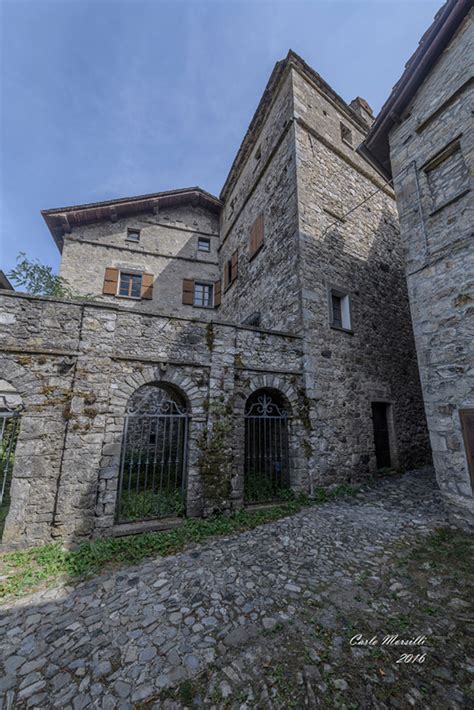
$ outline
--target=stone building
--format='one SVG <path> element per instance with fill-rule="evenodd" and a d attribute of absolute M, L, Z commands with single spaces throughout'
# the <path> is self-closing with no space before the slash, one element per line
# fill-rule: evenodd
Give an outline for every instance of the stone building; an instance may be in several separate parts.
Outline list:
<path fill-rule="evenodd" d="M 139 525 L 155 526 L 166 513 L 201 515 L 288 495 L 286 488 L 312 494 L 316 486 L 363 479 L 379 470 L 413 468 L 431 460 L 415 355 L 394 196 L 383 173 L 357 151 L 374 118 L 363 98 L 348 104 L 298 56 L 291 52 L 275 67 L 218 199 L 197 187 L 42 212 L 62 255 L 61 273 L 75 293 L 87 300 L 63 301 L 3 292 L 0 298 L 0 375 L 15 388 L 23 403 L 4 542 L 38 542 L 54 537 L 69 539 L 134 531 Z"/>
<path fill-rule="evenodd" d="M 472 3 L 466 0 L 449 0 L 438 13 L 381 111 L 365 142 L 365 150 L 386 175 L 393 178 L 406 257 L 406 275 L 426 412 L 437 477 L 455 521 L 474 524 L 474 290 L 473 220 L 472 181 L 474 144 L 472 123 L 474 34 Z"/>

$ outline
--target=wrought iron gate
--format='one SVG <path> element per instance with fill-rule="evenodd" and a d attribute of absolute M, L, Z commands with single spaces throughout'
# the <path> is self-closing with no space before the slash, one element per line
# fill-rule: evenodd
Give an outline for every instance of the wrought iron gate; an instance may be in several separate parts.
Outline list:
<path fill-rule="evenodd" d="M 172 515 L 183 515 L 185 511 L 186 464 L 188 424 L 188 415 L 185 407 L 159 388 L 155 387 L 158 397 L 153 397 L 147 401 L 144 409 L 142 401 L 137 408 L 129 409 L 125 422 L 121 458 L 118 500 L 116 517 L 118 522 L 152 519 Z"/>
<path fill-rule="evenodd" d="M 245 464 L 244 493 L 246 502 L 265 502 L 275 500 L 285 496 L 290 487 L 290 472 L 288 439 L 289 415 L 269 392 L 257 392 L 248 399 L 245 415 Z"/>
<path fill-rule="evenodd" d="M 10 490 L 14 461 L 15 450 L 20 426 L 21 414 L 20 410 L 1 410 L 0 413 L 0 538 L 3 531 L 4 524 L 8 511 L 10 503 Z"/>

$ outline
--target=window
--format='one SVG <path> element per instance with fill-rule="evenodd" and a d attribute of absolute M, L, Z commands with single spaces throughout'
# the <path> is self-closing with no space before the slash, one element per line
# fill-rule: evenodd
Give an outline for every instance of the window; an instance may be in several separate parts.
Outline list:
<path fill-rule="evenodd" d="M 441 209 L 468 192 L 470 181 L 469 170 L 461 150 L 459 138 L 450 143 L 422 167 L 427 177 L 432 200 L 432 213 Z"/>
<path fill-rule="evenodd" d="M 198 239 L 198 251 L 206 252 L 210 252 L 210 238 L 200 237 Z"/>
<path fill-rule="evenodd" d="M 350 303 L 350 299 L 349 294 L 331 288 L 329 301 L 330 311 L 330 323 L 331 327 L 348 331 L 351 331 L 352 326 L 351 322 Z"/>
<path fill-rule="evenodd" d="M 140 238 L 140 229 L 128 228 L 127 231 L 127 235 L 126 239 L 130 241 L 137 242 L 139 242 Z"/>
<path fill-rule="evenodd" d="M 341 139 L 347 144 L 352 147 L 352 131 L 346 126 L 342 123 L 340 123 Z"/>
<path fill-rule="evenodd" d="M 141 296 L 142 276 L 141 274 L 136 274 L 120 272 L 119 286 L 118 295 L 124 297 L 137 298 L 138 300 Z"/>
<path fill-rule="evenodd" d="M 230 258 L 226 263 L 225 266 L 224 281 L 226 285 L 226 287 L 230 285 L 232 281 L 232 262 Z"/>
<path fill-rule="evenodd" d="M 227 290 L 233 282 L 237 279 L 238 273 L 238 251 L 236 251 L 232 254 L 231 258 L 226 261 L 224 267 L 224 290 Z"/>
<path fill-rule="evenodd" d="M 209 308 L 213 308 L 213 285 L 211 284 L 200 283 L 196 282 L 194 285 L 194 306 Z"/>

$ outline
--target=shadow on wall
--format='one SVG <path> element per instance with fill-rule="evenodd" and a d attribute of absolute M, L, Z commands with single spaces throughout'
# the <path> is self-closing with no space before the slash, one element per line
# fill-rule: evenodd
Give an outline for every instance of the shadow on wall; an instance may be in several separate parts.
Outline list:
<path fill-rule="evenodd" d="M 377 471 L 371 402 L 387 402 L 393 414 L 392 463 L 403 469 L 416 468 L 431 462 L 431 454 L 424 410 L 400 243 L 392 215 L 387 209 L 382 214 L 369 242 L 357 242 L 349 224 L 332 224 L 321 239 L 304 232 L 306 268 L 311 276 L 309 287 L 312 293 L 305 303 L 307 316 L 306 337 L 311 341 L 317 390 L 317 432 L 314 436 L 316 450 L 321 445 L 319 457 L 315 457 L 316 476 L 337 480 L 346 480 Z M 348 294 L 350 301 L 350 332 L 331 327 L 332 292 L 336 294 Z"/>

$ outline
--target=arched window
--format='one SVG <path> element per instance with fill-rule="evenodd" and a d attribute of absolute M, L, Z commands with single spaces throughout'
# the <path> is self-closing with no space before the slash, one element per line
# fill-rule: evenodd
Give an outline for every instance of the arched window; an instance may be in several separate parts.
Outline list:
<path fill-rule="evenodd" d="M 125 420 L 121 457 L 119 487 L 116 518 L 118 522 L 134 521 L 158 518 L 173 515 L 182 515 L 185 511 L 186 462 L 188 420 L 187 404 L 183 395 L 170 385 L 153 384 L 140 387 L 130 399 Z"/>
<path fill-rule="evenodd" d="M 1 539 L 5 522 L 10 505 L 10 492 L 16 446 L 20 427 L 22 404 L 21 398 L 13 387 L 4 380 L 0 380 L 0 539 Z"/>
<path fill-rule="evenodd" d="M 283 396 L 275 390 L 261 389 L 252 394 L 247 401 L 245 409 L 245 452 L 244 495 L 246 502 L 264 502 L 277 500 L 285 496 L 290 487 L 290 472 L 288 438 L 288 427 L 289 413 Z"/>

